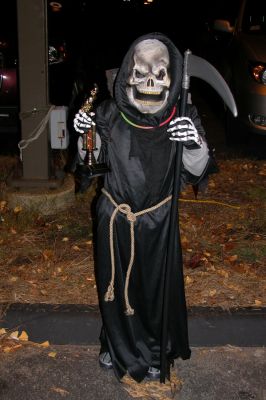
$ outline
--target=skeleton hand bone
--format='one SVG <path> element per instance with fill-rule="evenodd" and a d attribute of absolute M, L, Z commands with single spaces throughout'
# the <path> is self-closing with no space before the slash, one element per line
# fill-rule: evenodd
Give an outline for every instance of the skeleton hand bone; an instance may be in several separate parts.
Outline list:
<path fill-rule="evenodd" d="M 190 118 L 186 117 L 177 117 L 170 122 L 167 131 L 170 135 L 169 139 L 173 141 L 178 141 L 183 142 L 184 145 L 187 146 L 191 145 L 191 143 L 196 143 L 200 148 L 202 145 L 202 140 L 193 122 Z"/>
<path fill-rule="evenodd" d="M 88 114 L 81 110 L 79 110 L 79 112 L 75 115 L 74 122 L 74 128 L 77 132 L 82 134 L 88 131 L 95 123 L 92 119 L 92 117 L 96 114 L 93 112 L 91 112 Z"/>

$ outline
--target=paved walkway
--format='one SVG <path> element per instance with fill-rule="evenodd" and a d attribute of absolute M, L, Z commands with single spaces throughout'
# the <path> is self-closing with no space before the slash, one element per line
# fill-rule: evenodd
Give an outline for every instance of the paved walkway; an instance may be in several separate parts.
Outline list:
<path fill-rule="evenodd" d="M 26 344 L 14 352 L 2 353 L 0 357 L 0 400 L 55 400 L 59 399 L 76 400 L 128 400 L 133 398 L 137 399 L 188 400 L 266 400 L 266 347 L 245 348 L 230 346 L 226 346 L 211 348 L 192 348 L 192 358 L 186 361 L 178 360 L 172 372 L 172 386 L 168 381 L 165 385 L 144 382 L 136 385 L 133 380 L 123 384 L 118 382 L 111 370 L 107 371 L 100 368 L 98 364 L 98 355 L 99 349 L 98 345 L 82 346 L 64 345 L 50 346 L 46 348 L 35 345 Z"/>

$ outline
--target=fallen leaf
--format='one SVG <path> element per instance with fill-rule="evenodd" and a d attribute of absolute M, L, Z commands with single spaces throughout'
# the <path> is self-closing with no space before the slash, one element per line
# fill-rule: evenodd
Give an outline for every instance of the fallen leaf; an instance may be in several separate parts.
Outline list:
<path fill-rule="evenodd" d="M 228 250 L 232 250 L 236 245 L 236 243 L 231 241 L 224 244 L 224 249 L 228 251 Z"/>
<path fill-rule="evenodd" d="M 191 277 L 187 276 L 185 278 L 185 282 L 186 284 L 190 284 L 193 283 L 193 279 Z"/>
<path fill-rule="evenodd" d="M 230 262 L 235 262 L 238 258 L 238 256 L 236 255 L 231 255 L 233 256 L 228 256 L 226 259 Z"/>
<path fill-rule="evenodd" d="M 234 284 L 229 283 L 225 283 L 225 282 L 224 280 L 223 284 L 230 289 L 234 290 L 238 292 L 241 292 L 242 290 L 240 287 Z"/>
<path fill-rule="evenodd" d="M 18 344 L 11 346 L 7 346 L 3 348 L 3 351 L 6 353 L 11 352 L 17 350 L 17 349 L 22 347 L 22 344 Z"/>
<path fill-rule="evenodd" d="M 40 343 L 40 346 L 45 347 L 49 347 L 50 346 L 49 341 L 44 341 L 46 342 Z"/>
<path fill-rule="evenodd" d="M 62 388 L 58 387 L 53 387 L 49 390 L 51 390 L 60 394 L 60 395 L 65 396 L 70 393 L 66 390 Z"/>
<path fill-rule="evenodd" d="M 21 212 L 22 211 L 22 207 L 20 206 L 16 206 L 13 210 L 14 213 L 17 214 Z"/>
<path fill-rule="evenodd" d="M 257 298 L 254 303 L 256 306 L 261 306 L 262 305 L 262 301 L 261 300 L 257 300 Z"/>
<path fill-rule="evenodd" d="M 135 382 L 134 380 L 127 375 L 123 377 L 122 382 L 122 387 L 128 392 L 131 397 L 135 398 L 139 398 L 165 400 L 170 400 L 177 397 L 176 396 L 181 389 L 183 381 L 173 374 L 171 374 L 171 379 L 164 384 L 162 384 L 158 381 L 144 381 L 140 383 Z"/>
<path fill-rule="evenodd" d="M 0 331 L 0 335 L 6 334 L 6 329 L 5 328 L 1 328 Z"/>
<path fill-rule="evenodd" d="M 215 188 L 216 186 L 215 182 L 211 180 L 210 180 L 208 184 L 209 187 L 211 188 Z"/>
<path fill-rule="evenodd" d="M 19 332 L 17 331 L 13 331 L 15 332 L 10 332 L 12 333 L 8 336 L 12 339 L 18 340 L 18 338 Z"/>
<path fill-rule="evenodd" d="M 217 273 L 222 276 L 226 278 L 230 277 L 229 276 L 229 273 L 226 271 L 222 269 L 221 270 L 217 270 Z"/>
<path fill-rule="evenodd" d="M 7 202 L 5 201 L 1 201 L 0 204 L 0 209 L 2 212 L 5 208 L 7 204 Z"/>
<path fill-rule="evenodd" d="M 189 243 L 189 241 L 186 236 L 183 236 L 181 239 L 181 243 L 183 247 L 188 247 Z"/>
<path fill-rule="evenodd" d="M 189 262 L 188 267 L 192 269 L 198 268 L 200 266 L 202 259 L 202 255 L 201 253 L 197 253 L 193 256 L 192 256 Z"/>
<path fill-rule="evenodd" d="M 19 334 L 18 339 L 24 341 L 28 341 L 28 336 L 26 332 L 24 331 L 22 331 L 20 335 Z"/>
<path fill-rule="evenodd" d="M 48 355 L 50 357 L 55 358 L 57 354 L 56 352 L 49 352 Z"/>
<path fill-rule="evenodd" d="M 54 251 L 49 249 L 46 249 L 42 251 L 42 253 L 44 260 L 48 260 L 53 258 L 54 256 Z"/>
<path fill-rule="evenodd" d="M 11 351 L 11 347 L 8 347 L 6 346 L 2 348 L 3 352 L 6 353 L 10 352 Z"/>
<path fill-rule="evenodd" d="M 72 249 L 76 251 L 80 251 L 80 247 L 77 246 L 77 245 L 73 245 L 75 246 L 72 246 Z"/>

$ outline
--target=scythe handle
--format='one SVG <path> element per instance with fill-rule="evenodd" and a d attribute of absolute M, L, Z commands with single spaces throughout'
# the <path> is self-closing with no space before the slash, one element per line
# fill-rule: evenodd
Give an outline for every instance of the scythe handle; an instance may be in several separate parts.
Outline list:
<path fill-rule="evenodd" d="M 172 196 L 170 216 L 170 222 L 168 234 L 168 240 L 167 257 L 165 270 L 164 293 L 162 324 L 161 349 L 161 355 L 160 366 L 161 370 L 160 377 L 160 382 L 165 384 L 165 379 L 168 372 L 167 348 L 168 336 L 168 324 L 169 302 L 169 290 L 172 277 L 172 263 L 174 258 L 172 255 L 177 251 L 176 244 L 178 242 L 180 243 L 179 217 L 178 206 L 178 199 L 181 187 L 181 179 L 180 179 L 182 160 L 183 146 L 182 142 L 175 142 L 174 174 Z M 187 74 L 187 65 L 188 55 L 190 54 L 190 50 L 185 51 L 183 70 L 182 87 L 180 105 L 180 117 L 185 116 L 190 82 L 189 76 Z M 182 264 L 182 256 L 179 259 Z M 182 268 L 181 264 L 178 268 Z"/>
<path fill-rule="evenodd" d="M 161 372 L 160 379 L 161 383 L 165 383 L 165 378 L 168 373 L 167 347 L 169 326 L 168 318 L 169 312 L 169 294 L 172 271 L 173 254 L 177 251 L 176 244 L 180 240 L 178 206 L 178 199 L 180 191 L 180 187 L 181 181 L 180 177 L 181 171 L 183 146 L 181 142 L 176 142 L 176 152 L 174 169 L 173 192 L 171 205 L 170 226 L 169 224 L 168 240 L 167 257 L 165 269 L 164 292 L 162 322 L 161 351 Z M 182 84 L 182 88 L 180 104 L 180 117 L 186 116 L 186 110 L 189 86 L 190 86 L 190 76 L 194 76 L 203 80 L 211 85 L 221 97 L 234 116 L 237 117 L 237 109 L 234 98 L 227 84 L 219 72 L 207 61 L 200 57 L 192 55 L 190 50 L 186 50 L 184 57 Z M 179 257 L 180 263 L 182 263 L 182 257 Z M 182 265 L 178 266 L 182 269 Z M 180 244 L 180 251 L 182 250 Z"/>

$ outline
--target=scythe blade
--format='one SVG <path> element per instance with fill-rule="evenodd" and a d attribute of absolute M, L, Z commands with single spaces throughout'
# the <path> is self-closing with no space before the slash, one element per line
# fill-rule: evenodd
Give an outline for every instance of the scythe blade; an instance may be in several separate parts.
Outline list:
<path fill-rule="evenodd" d="M 187 52 L 187 75 L 199 78 L 210 84 L 217 92 L 221 97 L 234 116 L 237 117 L 237 109 L 234 98 L 225 80 L 224 79 L 214 66 L 204 59 L 198 56 L 194 55 L 188 50 Z"/>

